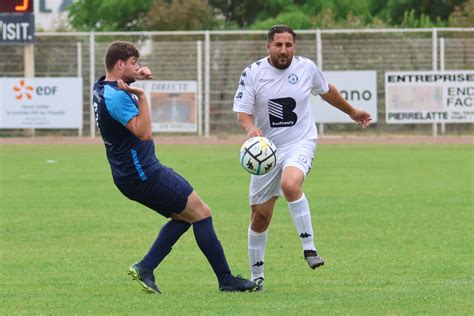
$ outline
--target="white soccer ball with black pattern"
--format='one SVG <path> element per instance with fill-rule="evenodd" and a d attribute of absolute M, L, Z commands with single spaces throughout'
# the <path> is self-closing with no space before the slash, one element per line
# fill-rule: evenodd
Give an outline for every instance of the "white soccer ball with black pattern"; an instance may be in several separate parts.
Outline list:
<path fill-rule="evenodd" d="M 268 139 L 264 137 L 254 137 L 247 140 L 242 146 L 240 150 L 240 163 L 244 170 L 254 175 L 263 175 L 271 171 L 275 167 L 277 160 L 277 156 L 276 154 L 277 150 L 275 145 Z"/>

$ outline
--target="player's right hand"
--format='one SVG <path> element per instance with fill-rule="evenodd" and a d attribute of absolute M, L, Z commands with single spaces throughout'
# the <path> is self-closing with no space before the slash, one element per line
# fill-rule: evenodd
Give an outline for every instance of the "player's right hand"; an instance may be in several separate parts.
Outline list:
<path fill-rule="evenodd" d="M 152 75 L 151 70 L 146 66 L 142 66 L 138 71 L 136 79 L 139 80 L 150 80 L 152 79 Z"/>
<path fill-rule="evenodd" d="M 354 108 L 354 112 L 350 115 L 353 120 L 359 124 L 362 128 L 366 128 L 370 123 L 372 119 L 371 115 L 366 111 L 355 109 Z"/>
<path fill-rule="evenodd" d="M 262 130 L 258 128 L 255 125 L 247 130 L 247 138 L 250 138 L 259 136 L 263 136 L 263 134 Z"/>

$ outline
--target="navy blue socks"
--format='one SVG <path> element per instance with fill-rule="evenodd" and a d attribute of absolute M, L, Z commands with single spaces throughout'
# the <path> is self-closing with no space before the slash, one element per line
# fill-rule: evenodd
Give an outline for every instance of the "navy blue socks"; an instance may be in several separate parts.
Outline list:
<path fill-rule="evenodd" d="M 215 273 L 220 284 L 226 284 L 232 277 L 223 249 L 215 233 L 212 221 L 212 217 L 209 217 L 193 223 L 193 228 L 196 241 L 199 247 L 206 257 Z"/>
<path fill-rule="evenodd" d="M 212 221 L 212 216 L 193 223 L 193 229 L 196 241 L 199 247 L 206 257 L 218 279 L 219 284 L 227 284 L 232 278 L 230 270 L 222 247 L 215 233 Z M 172 219 L 162 227 L 155 241 L 146 256 L 141 260 L 141 264 L 146 268 L 153 271 L 170 252 L 172 247 L 181 236 L 188 230 L 191 225 L 187 222 L 175 220 Z"/>
<path fill-rule="evenodd" d="M 171 251 L 172 247 L 181 236 L 188 230 L 191 225 L 190 223 L 184 221 L 180 221 L 172 219 L 162 227 L 155 241 L 146 256 L 142 260 L 141 262 L 147 269 L 154 270 L 161 262 Z"/>

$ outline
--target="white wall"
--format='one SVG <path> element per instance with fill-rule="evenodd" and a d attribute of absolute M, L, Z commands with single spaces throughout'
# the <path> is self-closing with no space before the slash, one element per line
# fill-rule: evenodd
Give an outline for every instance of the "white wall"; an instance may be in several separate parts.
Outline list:
<path fill-rule="evenodd" d="M 53 31 L 59 28 L 64 28 L 67 24 L 67 11 L 64 9 L 69 5 L 77 0 L 34 0 L 35 27 L 37 31 L 43 30 L 46 31 Z"/>

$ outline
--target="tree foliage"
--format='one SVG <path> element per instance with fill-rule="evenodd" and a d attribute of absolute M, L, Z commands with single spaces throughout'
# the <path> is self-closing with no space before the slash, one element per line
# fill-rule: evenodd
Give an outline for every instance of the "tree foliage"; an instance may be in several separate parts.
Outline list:
<path fill-rule="evenodd" d="M 96 30 L 105 31 L 131 31 L 140 30 L 142 27 L 140 20 L 146 16 L 146 14 L 154 0 L 136 0 L 132 1 L 126 0 L 109 0 L 105 1 L 91 0 L 80 0 L 68 6 L 69 12 L 69 22 L 76 30 L 83 31 L 92 31 Z"/>
<path fill-rule="evenodd" d="M 407 15 L 411 15 L 411 18 L 418 18 L 427 22 L 428 20 L 435 24 L 438 21 L 447 21 L 450 14 L 454 11 L 455 7 L 467 1 L 465 0 L 392 0 L 388 0 L 385 12 L 392 24 L 399 25 L 403 23 L 403 21 L 407 19 Z"/>
<path fill-rule="evenodd" d="M 457 6 L 451 14 L 449 18 L 449 26 L 456 27 L 474 27 L 474 0 L 470 0 L 465 3 Z"/>
<path fill-rule="evenodd" d="M 265 29 L 274 24 L 287 24 L 296 29 L 319 28 L 414 27 L 473 26 L 474 0 L 303 0 L 133 0 L 79 0 L 70 6 L 69 20 L 71 25 L 78 30 L 126 31 L 131 30 L 179 30 L 248 28 L 253 29 Z"/>
<path fill-rule="evenodd" d="M 207 0 L 174 0 L 170 1 L 160 0 L 156 0 L 151 7 L 143 23 L 144 28 L 148 30 L 156 30 L 160 31 L 165 30 L 193 30 L 212 29 L 216 23 L 216 21 L 213 8 L 209 5 Z"/>

